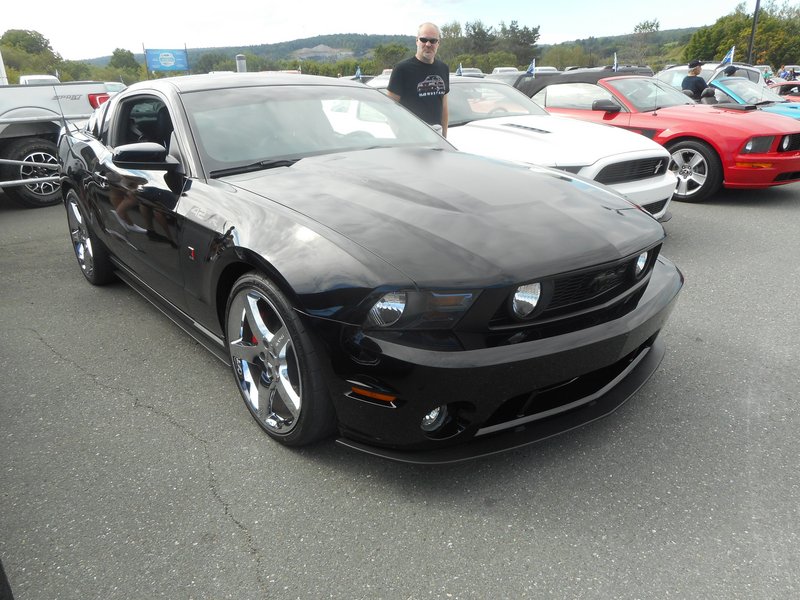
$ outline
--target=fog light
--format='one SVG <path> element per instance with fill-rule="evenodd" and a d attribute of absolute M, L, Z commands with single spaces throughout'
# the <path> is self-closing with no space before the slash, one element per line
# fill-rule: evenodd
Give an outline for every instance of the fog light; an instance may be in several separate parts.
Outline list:
<path fill-rule="evenodd" d="M 515 291 L 512 300 L 512 308 L 515 316 L 522 319 L 531 315 L 535 309 L 541 297 L 541 284 L 537 282 L 521 286 Z"/>
<path fill-rule="evenodd" d="M 434 409 L 426 415 L 423 418 L 420 425 L 422 430 L 428 432 L 433 432 L 440 428 L 444 423 L 447 417 L 447 409 L 445 404 Z"/>
<path fill-rule="evenodd" d="M 642 274 L 647 264 L 648 256 L 648 252 L 643 252 L 645 253 L 640 254 L 636 261 L 635 268 L 635 276 L 638 277 Z"/>

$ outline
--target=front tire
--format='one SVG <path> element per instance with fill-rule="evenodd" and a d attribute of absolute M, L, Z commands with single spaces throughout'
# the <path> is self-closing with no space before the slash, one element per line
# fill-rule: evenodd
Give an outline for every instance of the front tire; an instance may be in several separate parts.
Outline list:
<path fill-rule="evenodd" d="M 108 251 L 91 231 L 87 218 L 80 206 L 77 194 L 74 190 L 68 190 L 65 202 L 70 236 L 74 252 L 84 277 L 93 285 L 103 285 L 116 279 Z"/>
<path fill-rule="evenodd" d="M 713 148 L 702 142 L 686 140 L 671 144 L 667 148 L 671 155 L 669 168 L 679 179 L 673 196 L 674 200 L 686 202 L 700 202 L 706 199 L 718 191 L 722 182 L 722 166 L 719 158 Z"/>
<path fill-rule="evenodd" d="M 8 159 L 31 163 L 27 165 L 0 165 L 0 181 L 40 178 L 57 175 L 59 171 L 34 165 L 33 163 L 58 164 L 57 155 L 57 149 L 54 143 L 48 140 L 40 138 L 33 139 L 21 139 L 10 144 L 6 153 Z M 11 198 L 24 206 L 31 208 L 43 207 L 58 204 L 61 200 L 60 183 L 56 181 L 42 182 L 19 186 L 4 188 L 4 192 Z"/>
<path fill-rule="evenodd" d="M 254 418 L 270 437 L 288 446 L 301 446 L 318 441 L 332 433 L 335 423 L 333 407 L 324 384 L 318 358 L 312 341 L 301 320 L 277 286 L 261 274 L 249 273 L 237 280 L 230 294 L 226 311 L 226 338 L 233 374 L 245 403 Z"/>

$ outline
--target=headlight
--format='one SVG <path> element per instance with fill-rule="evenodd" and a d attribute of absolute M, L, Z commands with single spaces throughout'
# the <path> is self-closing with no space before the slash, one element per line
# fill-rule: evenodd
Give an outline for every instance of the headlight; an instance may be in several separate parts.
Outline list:
<path fill-rule="evenodd" d="M 446 291 L 418 291 L 394 291 L 386 293 L 377 300 L 370 309 L 364 325 L 367 328 L 427 329 L 442 329 L 451 328 L 469 308 L 477 296 L 477 292 L 471 291 L 464 292 Z"/>
<path fill-rule="evenodd" d="M 540 283 L 536 282 L 518 287 L 512 298 L 512 307 L 514 314 L 517 318 L 524 319 L 531 315 L 535 310 L 541 297 L 542 288 Z"/>
<path fill-rule="evenodd" d="M 774 140 L 774 136 L 763 136 L 759 137 L 754 137 L 747 141 L 743 149 L 743 153 L 764 153 L 769 152 L 770 149 Z"/>
<path fill-rule="evenodd" d="M 368 322 L 377 327 L 388 327 L 400 320 L 407 306 L 407 294 L 404 292 L 389 292 L 380 298 L 372 307 L 369 312 Z"/>
<path fill-rule="evenodd" d="M 781 151 L 786 151 L 790 148 L 791 139 L 789 135 L 783 137 L 781 141 L 780 146 Z"/>

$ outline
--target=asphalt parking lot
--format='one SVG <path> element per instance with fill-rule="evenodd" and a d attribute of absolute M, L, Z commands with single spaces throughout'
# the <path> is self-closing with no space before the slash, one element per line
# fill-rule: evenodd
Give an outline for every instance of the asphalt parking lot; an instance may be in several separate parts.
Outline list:
<path fill-rule="evenodd" d="M 703 205 L 673 203 L 664 252 L 683 270 L 687 283 L 663 335 L 668 349 L 659 370 L 632 400 L 609 418 L 525 449 L 459 465 L 424 467 L 394 463 L 350 451 L 330 442 L 296 452 L 272 443 L 249 416 L 226 368 L 125 285 L 95 288 L 83 281 L 70 247 L 63 207 L 25 210 L 0 201 L 0 557 L 16 599 L 257 598 L 425 599 L 430 598 L 800 598 L 800 294 L 800 184 L 756 192 L 724 192 Z"/>

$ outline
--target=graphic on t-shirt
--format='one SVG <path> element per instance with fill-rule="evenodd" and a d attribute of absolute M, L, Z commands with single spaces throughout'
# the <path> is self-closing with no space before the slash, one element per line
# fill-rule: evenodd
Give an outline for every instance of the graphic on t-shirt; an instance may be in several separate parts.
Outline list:
<path fill-rule="evenodd" d="M 418 97 L 442 95 L 446 94 L 444 81 L 439 75 L 430 75 L 417 85 L 417 89 Z"/>

